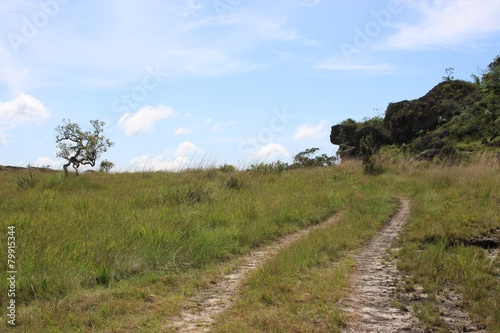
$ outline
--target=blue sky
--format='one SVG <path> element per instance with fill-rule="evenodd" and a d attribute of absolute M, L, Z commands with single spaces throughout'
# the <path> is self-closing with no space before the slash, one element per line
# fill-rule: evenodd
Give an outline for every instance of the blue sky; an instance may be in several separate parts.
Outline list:
<path fill-rule="evenodd" d="M 175 170 L 190 166 L 228 163 L 243 167 L 255 162 L 280 160 L 290 162 L 295 154 L 308 148 L 319 147 L 322 153 L 333 154 L 336 148 L 329 142 L 329 128 L 347 118 L 358 120 L 383 114 L 388 103 L 421 97 L 443 79 L 447 67 L 454 67 L 454 78 L 469 80 L 471 75 L 486 67 L 500 52 L 500 0 L 364 0 L 342 1 L 310 0 L 125 0 L 4 0 L 0 8 L 0 164 L 24 166 L 28 164 L 60 168 L 64 162 L 56 157 L 55 128 L 66 119 L 79 123 L 83 129 L 89 129 L 89 119 L 106 121 L 106 134 L 116 145 L 101 158 L 114 162 L 118 171 L 147 170 Z"/>

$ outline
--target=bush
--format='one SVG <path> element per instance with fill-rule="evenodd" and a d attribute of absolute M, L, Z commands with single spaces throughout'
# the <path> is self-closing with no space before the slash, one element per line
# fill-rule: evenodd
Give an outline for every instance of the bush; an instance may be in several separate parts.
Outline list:
<path fill-rule="evenodd" d="M 360 142 L 360 148 L 362 161 L 363 169 L 366 174 L 373 174 L 375 171 L 375 163 L 374 156 L 376 149 L 374 144 L 373 137 L 371 133 L 363 137 Z"/>
<path fill-rule="evenodd" d="M 237 189 L 241 188 L 242 184 L 235 177 L 231 177 L 226 183 L 226 186 L 231 189 Z"/>
<path fill-rule="evenodd" d="M 219 171 L 227 173 L 229 172 L 233 172 L 237 170 L 235 166 L 229 164 L 225 164 L 220 166 L 219 167 Z"/>
<path fill-rule="evenodd" d="M 334 156 L 330 156 L 323 154 L 316 156 L 315 155 L 319 150 L 319 148 L 310 148 L 295 155 L 293 167 L 295 168 L 306 167 L 331 166 L 337 164 L 337 158 Z"/>
<path fill-rule="evenodd" d="M 115 164 L 107 160 L 105 160 L 100 163 L 100 167 L 99 170 L 100 172 L 109 173 L 109 172 L 115 165 Z"/>
<path fill-rule="evenodd" d="M 34 177 L 33 173 L 29 171 L 29 175 L 26 175 L 22 177 L 16 179 L 16 183 L 18 188 L 24 190 L 35 187 L 37 183 L 37 181 Z"/>
<path fill-rule="evenodd" d="M 261 162 L 262 163 L 256 164 L 252 164 L 248 170 L 249 171 L 265 173 L 274 172 L 282 172 L 288 170 L 289 166 L 288 164 L 279 160 L 278 161 L 266 164 Z"/>

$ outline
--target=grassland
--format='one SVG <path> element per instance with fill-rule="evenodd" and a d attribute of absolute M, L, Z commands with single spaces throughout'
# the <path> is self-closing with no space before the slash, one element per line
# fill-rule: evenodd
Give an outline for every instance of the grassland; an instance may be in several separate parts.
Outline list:
<path fill-rule="evenodd" d="M 500 289 L 498 281 L 498 261 L 487 257 L 481 248 L 464 245 L 463 240 L 482 235 L 499 226 L 500 189 L 500 171 L 497 163 L 484 160 L 472 165 L 449 167 L 392 163 L 376 176 L 364 176 L 358 163 L 345 163 L 338 167 L 293 170 L 273 173 L 243 172 L 223 172 L 219 170 L 194 170 L 177 173 L 84 174 L 78 177 L 65 177 L 60 173 L 33 171 L 36 184 L 33 188 L 21 189 L 16 180 L 28 177 L 27 171 L 0 171 L 1 244 L 6 244 L 7 226 L 16 225 L 18 278 L 17 284 L 18 320 L 13 332 L 165 332 L 168 319 L 179 314 L 181 304 L 199 289 L 208 285 L 237 264 L 237 257 L 281 236 L 322 221 L 334 213 L 341 212 L 339 222 L 321 231 L 314 232 L 273 258 L 246 281 L 234 307 L 217 319 L 214 332 L 336 332 L 346 321 L 335 302 L 349 292 L 348 279 L 353 270 L 351 255 L 379 229 L 395 210 L 397 197 L 411 198 L 413 207 L 411 219 L 401 239 L 400 267 L 411 276 L 406 286 L 422 285 L 431 296 L 425 306 L 432 309 L 432 300 L 450 288 L 464 294 L 463 307 L 492 332 L 500 331 Z M 7 307 L 6 255 L 0 259 L 1 309 Z M 421 311 L 422 325 L 446 331 L 446 327 L 432 313 Z M 6 328 L 6 317 L 2 315 L 0 326 Z"/>

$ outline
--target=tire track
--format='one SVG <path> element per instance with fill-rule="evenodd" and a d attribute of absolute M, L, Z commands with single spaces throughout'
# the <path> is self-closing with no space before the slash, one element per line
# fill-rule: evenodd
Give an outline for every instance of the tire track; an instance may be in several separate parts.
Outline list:
<path fill-rule="evenodd" d="M 340 303 L 341 307 L 347 314 L 348 326 L 343 332 L 354 332 L 358 333 L 367 332 L 393 333 L 398 332 L 410 332 L 419 333 L 430 332 L 419 327 L 419 323 L 414 315 L 413 306 L 417 304 L 422 300 L 427 299 L 427 295 L 422 290 L 413 292 L 398 290 L 396 286 L 402 286 L 402 276 L 397 268 L 395 259 L 391 256 L 387 256 L 387 250 L 391 249 L 401 230 L 408 220 L 410 212 L 410 201 L 401 199 L 399 211 L 391 218 L 389 223 L 355 258 L 357 262 L 357 270 L 352 277 L 353 293 L 349 298 Z M 469 315 L 460 308 L 461 295 L 449 290 L 436 303 L 441 314 L 441 320 L 447 325 L 451 332 L 464 332 L 487 333 L 483 329 L 474 325 L 471 320 Z"/>
<path fill-rule="evenodd" d="M 341 308 L 347 313 L 348 327 L 342 332 L 379 332 L 383 333 L 400 332 L 424 332 L 418 328 L 418 322 L 414 317 L 411 312 L 395 307 L 393 302 L 399 280 L 399 274 L 394 260 L 385 260 L 387 251 L 393 244 L 397 238 L 399 233 L 407 221 L 410 213 L 410 201 L 401 199 L 399 210 L 391 219 L 387 226 L 368 243 L 359 255 L 355 256 L 357 264 L 357 269 L 352 278 L 352 284 L 354 288 L 353 294 L 341 303 Z"/>
<path fill-rule="evenodd" d="M 231 306 L 239 290 L 241 283 L 251 272 L 259 267 L 271 257 L 277 254 L 279 251 L 313 231 L 324 228 L 332 224 L 338 220 L 338 213 L 324 222 L 320 224 L 307 228 L 286 236 L 268 245 L 261 247 L 242 257 L 242 264 L 234 270 L 223 277 L 222 280 L 215 283 L 210 287 L 200 292 L 187 302 L 188 304 L 183 310 L 180 318 L 172 322 L 168 328 L 174 328 L 178 332 L 209 332 L 212 323 L 215 317 Z"/>

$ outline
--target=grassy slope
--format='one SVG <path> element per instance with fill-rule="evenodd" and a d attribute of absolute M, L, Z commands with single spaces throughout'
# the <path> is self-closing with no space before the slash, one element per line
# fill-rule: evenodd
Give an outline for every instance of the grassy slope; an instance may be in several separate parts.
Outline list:
<path fill-rule="evenodd" d="M 178 174 L 166 173 L 120 174 L 113 175 L 91 174 L 66 179 L 60 174 L 37 174 L 38 184 L 34 189 L 18 190 L 14 179 L 21 174 L 1 173 L 3 186 L 0 194 L 2 217 L 2 245 L 9 225 L 17 226 L 18 249 L 18 302 L 24 303 L 19 313 L 23 326 L 56 331 L 100 329 L 107 327 L 142 327 L 146 332 L 160 326 L 164 316 L 177 312 L 179 301 L 207 279 L 205 270 L 254 247 L 282 235 L 321 221 L 334 212 L 344 207 L 353 190 L 349 185 L 350 179 L 338 183 L 331 174 L 329 179 L 317 177 L 310 171 L 267 175 L 240 173 L 231 175 L 212 170 L 187 172 Z M 2 288 L 6 288 L 5 261 L 0 261 Z M 3 307 L 6 301 L 6 293 L 1 293 L 0 298 Z M 332 190 L 338 185 L 342 186 L 342 191 Z M 216 267 L 211 274 L 220 274 Z"/>
<path fill-rule="evenodd" d="M 223 173 L 216 171 L 192 171 L 183 173 L 103 174 L 87 174 L 77 178 L 64 179 L 60 174 L 35 174 L 39 184 L 34 189 L 18 190 L 14 180 L 20 173 L 0 172 L 0 208 L 2 213 L 0 243 L 4 244 L 8 224 L 17 226 L 19 279 L 18 283 L 19 325 L 15 331 L 88 332 L 92 331 L 161 332 L 168 317 L 179 313 L 179 304 L 187 297 L 231 268 L 235 263 L 228 260 L 278 236 L 321 221 L 337 210 L 344 212 L 338 224 L 310 235 L 283 252 L 249 278 L 235 307 L 219 319 L 216 331 L 275 332 L 286 331 L 317 332 L 338 330 L 344 320 L 334 302 L 348 291 L 347 278 L 354 263 L 345 255 L 373 234 L 396 208 L 393 196 L 409 196 L 413 201 L 412 220 L 403 237 L 402 268 L 419 277 L 414 280 L 436 294 L 445 286 L 453 286 L 465 295 L 465 306 L 494 331 L 499 329 L 499 288 L 492 264 L 478 249 L 469 247 L 447 247 L 440 244 L 454 238 L 464 238 L 479 234 L 499 225 L 499 168 L 492 166 L 457 167 L 453 169 L 394 166 L 379 176 L 365 177 L 360 172 L 360 166 L 345 165 L 335 169 L 295 170 L 281 174 Z M 1 286 L 6 289 L 5 260 L 0 260 Z M 6 301 L 6 292 L 0 298 L 2 309 Z M 440 325 L 431 322 L 422 315 L 426 325 Z"/>
<path fill-rule="evenodd" d="M 423 285 L 430 296 L 428 304 L 423 304 L 420 314 L 424 327 L 434 327 L 443 332 L 448 331 L 445 325 L 440 321 L 436 310 L 428 311 L 435 308 L 434 301 L 449 290 L 457 291 L 463 295 L 462 306 L 471 313 L 474 320 L 488 327 L 490 332 L 500 332 L 500 285 L 499 281 L 500 259 L 493 260 L 487 257 L 483 249 L 473 246 L 460 245 L 465 240 L 486 234 L 491 230 L 500 227 L 500 167 L 481 164 L 467 167 L 434 168 L 429 170 L 410 170 L 409 179 L 402 187 L 413 195 L 413 214 L 408 228 L 402 239 L 404 249 L 401 255 L 400 267 L 413 275 L 413 279 L 407 282 L 410 288 L 416 283 Z"/>
<path fill-rule="evenodd" d="M 482 249 L 471 246 L 447 246 L 443 245 L 486 234 L 490 230 L 500 226 L 500 170 L 497 165 L 483 162 L 475 165 L 448 168 L 422 165 L 418 167 L 405 164 L 393 165 L 382 174 L 370 179 L 360 176 L 357 180 L 359 195 L 355 200 L 359 205 L 350 206 L 339 224 L 309 237 L 286 250 L 251 276 L 244 286 L 241 297 L 233 308 L 218 319 L 215 332 L 281 332 L 285 331 L 310 332 L 337 332 L 346 322 L 335 303 L 348 291 L 347 276 L 352 272 L 351 261 L 345 254 L 345 250 L 357 248 L 360 242 L 387 218 L 391 211 L 390 201 L 384 199 L 390 194 L 411 198 L 413 205 L 411 221 L 401 237 L 402 250 L 399 267 L 413 276 L 403 288 L 412 289 L 417 284 L 423 285 L 429 296 L 429 301 L 416 305 L 422 328 L 449 333 L 449 329 L 439 318 L 436 301 L 441 295 L 453 290 L 463 294 L 463 308 L 472 314 L 474 320 L 492 332 L 500 332 L 500 286 L 498 282 L 499 260 L 492 260 L 486 257 Z"/>

